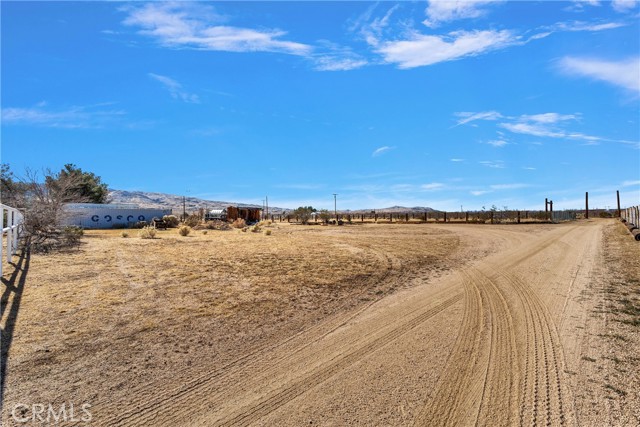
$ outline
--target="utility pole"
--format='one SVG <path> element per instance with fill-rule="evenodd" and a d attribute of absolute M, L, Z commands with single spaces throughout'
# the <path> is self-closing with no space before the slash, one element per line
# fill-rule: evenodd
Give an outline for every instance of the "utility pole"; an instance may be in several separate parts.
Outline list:
<path fill-rule="evenodd" d="M 336 219 L 336 223 L 338 221 L 337 212 L 337 194 L 335 193 L 333 193 L 334 199 L 334 214 Z"/>
<path fill-rule="evenodd" d="M 186 219 L 186 196 L 183 196 L 183 221 L 187 220 Z"/>
<path fill-rule="evenodd" d="M 268 219 L 269 208 L 268 205 L 268 196 L 265 196 L 266 210 L 266 217 L 264 218 Z"/>

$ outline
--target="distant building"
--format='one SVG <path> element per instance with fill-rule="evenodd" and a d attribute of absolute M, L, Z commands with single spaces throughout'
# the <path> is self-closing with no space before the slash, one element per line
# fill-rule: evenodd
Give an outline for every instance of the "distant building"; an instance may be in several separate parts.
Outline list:
<path fill-rule="evenodd" d="M 246 207 L 230 206 L 226 209 L 227 213 L 227 219 L 231 221 L 241 218 L 248 222 L 256 222 L 261 220 L 262 209 L 254 207 Z"/>
<path fill-rule="evenodd" d="M 103 204 L 81 203 L 73 203 L 64 205 L 64 214 L 63 223 L 66 225 L 73 225 L 85 228 L 103 229 L 132 226 L 141 221 L 150 222 L 155 217 L 161 218 L 165 215 L 171 215 L 171 209 L 145 208 L 141 208 L 134 204 Z"/>

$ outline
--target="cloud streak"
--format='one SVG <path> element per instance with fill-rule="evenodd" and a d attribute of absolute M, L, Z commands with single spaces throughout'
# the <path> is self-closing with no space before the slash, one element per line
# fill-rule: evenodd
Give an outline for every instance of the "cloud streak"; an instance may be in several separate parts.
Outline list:
<path fill-rule="evenodd" d="M 104 110 L 99 108 L 107 104 L 102 104 L 90 106 L 75 106 L 64 109 L 47 109 L 45 103 L 41 103 L 33 107 L 21 108 L 3 108 L 1 114 L 3 125 L 27 125 L 51 128 L 70 129 L 89 129 L 102 128 L 108 124 L 117 120 L 126 114 L 123 110 Z"/>
<path fill-rule="evenodd" d="M 391 150 L 395 149 L 395 147 L 386 146 L 382 146 L 373 151 L 372 156 L 373 157 L 377 157 L 382 155 Z"/>
<path fill-rule="evenodd" d="M 139 28 L 138 33 L 153 39 L 163 46 L 178 49 L 186 49 L 237 52 L 274 52 L 304 56 L 311 53 L 312 47 L 306 44 L 286 40 L 282 38 L 288 33 L 277 29 L 255 29 L 222 25 L 226 18 L 216 13 L 213 8 L 198 4 L 178 2 L 159 2 L 157 3 L 147 3 L 141 6 L 127 7 L 121 9 L 129 14 L 122 23 L 128 26 Z"/>
<path fill-rule="evenodd" d="M 568 75 L 581 77 L 585 77 L 604 82 L 625 89 L 634 93 L 640 96 L 640 56 L 618 61 L 610 61 L 594 58 L 583 58 L 568 56 L 561 59 L 558 64 L 560 71 Z"/>
<path fill-rule="evenodd" d="M 152 73 L 148 73 L 148 76 L 155 80 L 159 82 L 168 90 L 170 94 L 174 99 L 178 99 L 188 103 L 199 103 L 200 101 L 198 95 L 190 94 L 183 90 L 182 85 L 175 80 L 168 77 Z"/>
<path fill-rule="evenodd" d="M 405 69 L 431 65 L 486 53 L 490 51 L 501 49 L 519 42 L 519 38 L 507 30 L 496 31 L 491 29 L 483 31 L 458 31 L 442 36 L 414 33 L 406 40 L 382 42 L 376 49 L 382 56 L 385 62 L 397 64 L 398 68 Z"/>
<path fill-rule="evenodd" d="M 429 27 L 434 28 L 444 23 L 456 20 L 474 18 L 482 17 L 486 12 L 485 7 L 493 4 L 500 3 L 500 0 L 478 0 L 472 1 L 468 0 L 458 1 L 453 1 L 431 0 L 425 12 L 427 17 L 422 23 Z"/>

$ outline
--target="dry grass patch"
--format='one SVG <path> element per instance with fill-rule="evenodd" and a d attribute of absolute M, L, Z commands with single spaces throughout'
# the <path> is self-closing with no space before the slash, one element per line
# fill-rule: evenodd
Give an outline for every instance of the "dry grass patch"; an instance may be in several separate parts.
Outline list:
<path fill-rule="evenodd" d="M 127 399 L 137 384 L 168 381 L 181 370 L 204 370 L 233 359 L 270 340 L 287 336 L 334 312 L 378 299 L 399 287 L 409 286 L 413 272 L 437 272 L 456 262 L 452 257 L 461 244 L 455 234 L 438 229 L 412 226 L 304 227 L 276 223 L 267 225 L 273 232 L 268 239 L 261 233 L 243 233 L 239 230 L 196 234 L 185 240 L 173 230 L 158 230 L 154 239 L 122 238 L 122 230 L 87 231 L 79 251 L 31 257 L 11 350 L 5 396 L 6 402 L 21 401 L 39 402 L 90 401 L 98 409 L 106 401 Z"/>

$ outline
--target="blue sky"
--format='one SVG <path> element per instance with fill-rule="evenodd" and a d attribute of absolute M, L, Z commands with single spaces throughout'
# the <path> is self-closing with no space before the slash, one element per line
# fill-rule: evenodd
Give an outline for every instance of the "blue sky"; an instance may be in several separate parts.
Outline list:
<path fill-rule="evenodd" d="M 638 1 L 592 1 L 560 2 L 281 2 L 2 2 L 2 97 L 2 160 L 19 173 L 25 169 L 59 168 L 69 162 L 100 175 L 112 188 L 182 194 L 204 198 L 261 204 L 266 194 L 272 206 L 333 208 L 333 193 L 337 193 L 339 209 L 380 208 L 394 205 L 423 206 L 449 210 L 490 208 L 543 209 L 545 196 L 554 200 L 554 209 L 582 207 L 585 190 L 590 192 L 591 207 L 615 206 L 615 191 L 620 189 L 623 206 L 640 204 L 640 10 Z"/>

